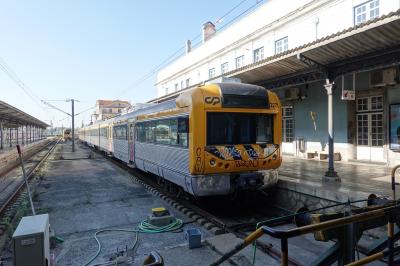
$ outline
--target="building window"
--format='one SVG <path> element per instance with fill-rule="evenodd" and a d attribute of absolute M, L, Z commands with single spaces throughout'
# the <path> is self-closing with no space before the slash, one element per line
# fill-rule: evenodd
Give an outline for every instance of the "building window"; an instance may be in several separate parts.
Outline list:
<path fill-rule="evenodd" d="M 244 55 L 237 57 L 236 60 L 236 69 L 240 68 L 244 66 Z"/>
<path fill-rule="evenodd" d="M 190 78 L 186 79 L 186 87 L 187 89 L 190 85 Z"/>
<path fill-rule="evenodd" d="M 210 70 L 209 68 L 209 79 L 216 77 L 215 76 L 215 68 L 211 68 Z"/>
<path fill-rule="evenodd" d="M 356 25 L 357 25 L 371 19 L 375 18 L 379 16 L 379 0 L 372 0 L 362 4 L 355 7 L 354 8 L 354 21 Z"/>
<path fill-rule="evenodd" d="M 181 84 L 181 89 L 185 88 L 184 87 L 184 83 L 182 79 Z"/>
<path fill-rule="evenodd" d="M 221 74 L 226 74 L 224 73 L 228 72 L 228 62 L 224 62 L 226 63 L 221 64 Z"/>
<path fill-rule="evenodd" d="M 285 142 L 289 142 L 289 143 L 294 141 L 294 123 L 293 106 L 285 106 L 283 107 L 282 108 L 282 141 Z"/>
<path fill-rule="evenodd" d="M 165 88 L 165 94 L 168 94 L 168 88 Z"/>
<path fill-rule="evenodd" d="M 254 51 L 254 62 L 256 62 L 260 61 L 264 59 L 264 47 L 261 47 L 255 50 Z"/>
<path fill-rule="evenodd" d="M 356 103 L 357 117 L 357 145 L 364 146 L 368 146 L 379 147 L 383 146 L 384 142 L 384 128 L 385 128 L 383 123 L 384 119 L 383 112 L 383 95 L 374 96 L 358 98 Z"/>
<path fill-rule="evenodd" d="M 278 54 L 284 52 L 288 50 L 288 37 L 285 37 L 279 40 L 275 41 L 275 54 Z"/>
<path fill-rule="evenodd" d="M 175 92 L 178 91 L 178 83 L 176 83 L 175 86 Z"/>

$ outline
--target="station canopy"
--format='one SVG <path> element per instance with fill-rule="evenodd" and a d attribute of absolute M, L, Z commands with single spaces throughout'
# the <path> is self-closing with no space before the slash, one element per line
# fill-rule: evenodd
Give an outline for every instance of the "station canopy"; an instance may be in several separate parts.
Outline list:
<path fill-rule="evenodd" d="M 260 61 L 243 67 L 226 74 L 227 76 L 239 78 L 246 83 L 257 83 L 270 80 L 278 79 L 292 75 L 292 76 L 309 71 L 318 67 L 312 63 L 331 69 L 348 69 L 349 72 L 364 69 L 376 64 L 383 55 L 391 52 L 399 54 L 400 48 L 400 8 L 399 10 L 352 27 L 309 43 L 270 57 Z M 394 65 L 399 63 L 399 58 L 390 56 L 391 62 L 381 62 L 381 64 Z M 363 62 L 368 58 L 372 58 L 373 63 L 368 66 Z M 299 54 L 311 60 L 308 62 L 299 59 Z M 348 66 L 352 64 L 353 70 Z"/>
<path fill-rule="evenodd" d="M 354 26 L 306 44 L 266 58 L 257 62 L 247 65 L 241 68 L 232 70 L 224 74 L 225 77 L 239 78 L 242 82 L 262 85 L 268 88 L 280 87 L 278 86 L 268 86 L 286 78 L 294 77 L 304 74 L 315 72 L 318 66 L 311 64 L 313 63 L 336 71 L 345 69 L 349 72 L 365 69 L 366 71 L 372 65 L 377 65 L 378 62 L 385 66 L 398 65 L 400 61 L 400 9 L 396 11 Z M 178 91 L 150 101 L 148 102 L 161 102 L 178 96 L 182 91 Z M 299 59 L 299 54 L 311 60 L 307 62 Z M 364 64 L 365 58 L 370 58 L 370 65 Z M 183 91 L 190 89 L 199 85 L 198 83 L 184 90 Z M 385 58 L 390 60 L 382 62 Z M 336 73 L 336 75 L 347 73 Z M 222 78 L 218 76 L 213 79 Z M 205 82 L 211 82 L 210 79 Z M 386 53 L 386 57 L 382 56 Z"/>
<path fill-rule="evenodd" d="M 38 127 L 43 129 L 48 127 L 49 125 L 34 117 L 0 100 L 0 119 L 3 123 L 3 127 L 11 128 L 15 128 L 24 125 L 30 125 Z"/>

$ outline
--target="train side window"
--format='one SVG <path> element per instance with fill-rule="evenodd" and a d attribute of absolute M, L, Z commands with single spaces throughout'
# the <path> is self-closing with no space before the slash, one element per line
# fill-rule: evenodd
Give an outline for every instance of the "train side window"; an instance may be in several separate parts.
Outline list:
<path fill-rule="evenodd" d="M 146 135 L 144 123 L 139 123 L 139 125 L 138 123 L 136 127 L 137 129 L 137 138 L 136 136 L 137 141 L 141 142 L 145 142 L 146 140 Z"/>
<path fill-rule="evenodd" d="M 146 141 L 147 142 L 154 142 L 155 140 L 155 136 L 154 138 L 155 132 L 155 122 L 153 121 L 149 121 L 151 122 L 146 122 L 145 125 Z"/>
<path fill-rule="evenodd" d="M 156 138 L 155 137 L 156 143 L 163 144 L 170 144 L 170 124 L 168 119 L 158 120 L 157 122 L 155 134 Z"/>
<path fill-rule="evenodd" d="M 257 129 L 256 127 L 257 135 L 256 142 L 259 143 L 273 143 L 273 120 L 272 116 L 268 115 L 269 116 L 263 115 L 258 115 L 257 118 Z"/>
<path fill-rule="evenodd" d="M 179 146 L 186 147 L 188 146 L 188 140 L 189 126 L 189 122 L 188 117 L 180 117 L 182 118 L 178 118 L 178 142 Z"/>
<path fill-rule="evenodd" d="M 127 125 L 123 125 L 122 127 L 121 125 L 121 138 L 122 140 L 126 140 L 128 139 L 127 136 Z"/>
<path fill-rule="evenodd" d="M 170 141 L 169 145 L 178 145 L 178 119 L 174 118 L 172 119 L 170 119 L 170 137 L 169 135 Z"/>
<path fill-rule="evenodd" d="M 114 138 L 117 139 L 123 140 L 127 140 L 127 127 L 126 125 L 122 125 L 120 126 L 115 126 L 114 129 Z"/>

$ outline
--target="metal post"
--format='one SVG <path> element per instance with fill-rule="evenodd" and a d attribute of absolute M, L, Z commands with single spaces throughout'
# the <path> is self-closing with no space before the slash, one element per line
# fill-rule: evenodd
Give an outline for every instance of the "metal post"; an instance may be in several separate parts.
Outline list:
<path fill-rule="evenodd" d="M 12 128 L 9 128 L 9 146 L 12 147 Z"/>
<path fill-rule="evenodd" d="M 288 264 L 288 239 L 286 238 L 282 238 L 281 241 L 281 265 L 283 266 L 287 266 Z"/>
<path fill-rule="evenodd" d="M 71 99 L 71 103 L 72 107 L 71 105 L 72 111 L 71 110 L 72 124 L 72 130 L 71 128 L 72 134 L 72 152 L 76 151 L 75 150 L 75 131 L 74 122 L 75 118 L 74 111 L 74 99 Z"/>
<path fill-rule="evenodd" d="M 34 207 L 32 200 L 32 198 L 26 173 L 25 169 L 24 164 L 22 153 L 19 145 L 17 145 L 17 148 L 21 165 L 22 170 L 26 185 L 28 194 L 33 215 L 36 215 Z"/>
<path fill-rule="evenodd" d="M 21 130 L 21 135 L 22 133 L 21 139 L 21 143 L 24 144 L 25 144 L 24 135 L 24 125 L 22 125 Z"/>
<path fill-rule="evenodd" d="M 328 131 L 329 137 L 328 142 L 329 154 L 328 159 L 329 161 L 328 166 L 328 170 L 323 178 L 324 181 L 340 181 L 340 179 L 337 174 L 337 173 L 334 169 L 334 138 L 333 111 L 333 83 L 330 83 L 330 79 L 326 79 L 326 83 L 324 86 L 326 90 L 328 97 Z"/>
<path fill-rule="evenodd" d="M 16 143 L 19 144 L 19 127 L 17 124 L 16 133 Z"/>
<path fill-rule="evenodd" d="M 4 140 L 3 125 L 3 121 L 0 121 L 0 149 L 3 149 L 4 147 Z"/>
<path fill-rule="evenodd" d="M 390 214 L 389 219 L 388 226 L 387 224 L 388 249 L 389 252 L 388 265 L 392 266 L 393 265 L 394 265 L 394 225 L 394 220 L 393 214 Z"/>

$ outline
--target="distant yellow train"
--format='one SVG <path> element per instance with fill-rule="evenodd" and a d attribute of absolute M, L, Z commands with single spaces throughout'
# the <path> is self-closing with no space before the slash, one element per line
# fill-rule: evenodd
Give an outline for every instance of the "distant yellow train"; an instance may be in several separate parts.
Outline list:
<path fill-rule="evenodd" d="M 79 138 L 88 144 L 110 154 L 133 167 L 156 175 L 160 183 L 174 184 L 176 188 L 196 196 L 226 195 L 239 190 L 252 190 L 277 182 L 277 169 L 281 164 L 281 104 L 276 94 L 260 86 L 238 83 L 220 83 L 201 86 L 184 93 L 174 100 L 148 106 L 115 118 L 82 128 L 79 133 Z"/>
<path fill-rule="evenodd" d="M 63 139 L 66 140 L 71 139 L 71 129 L 67 129 L 63 130 Z"/>

